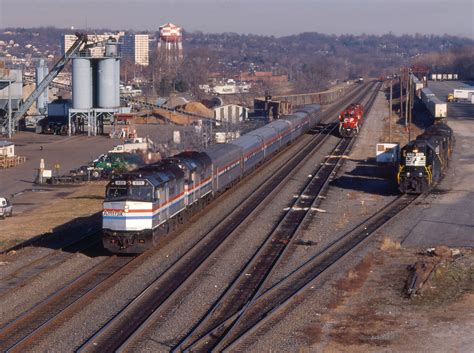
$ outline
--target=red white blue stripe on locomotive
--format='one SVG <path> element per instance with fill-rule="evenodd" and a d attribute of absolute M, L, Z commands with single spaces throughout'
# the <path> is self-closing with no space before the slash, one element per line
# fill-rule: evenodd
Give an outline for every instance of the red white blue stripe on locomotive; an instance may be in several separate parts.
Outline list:
<path fill-rule="evenodd" d="M 103 217 L 104 220 L 133 219 L 153 219 L 160 215 L 160 213 L 180 203 L 185 197 L 189 198 L 190 196 L 206 186 L 210 186 L 211 182 L 211 178 L 208 178 L 200 184 L 187 192 L 182 192 L 164 203 L 139 202 L 139 204 L 148 205 L 153 207 L 149 209 L 141 208 L 142 209 L 119 208 L 110 208 L 106 206 L 109 204 L 116 203 L 118 202 L 104 202 Z M 211 189 L 202 196 L 206 195 L 212 191 Z M 140 212 L 143 215 L 133 215 Z M 126 201 L 122 202 L 126 207 Z M 136 205 L 138 202 L 134 202 Z M 148 213 L 145 215 L 142 213 Z"/>

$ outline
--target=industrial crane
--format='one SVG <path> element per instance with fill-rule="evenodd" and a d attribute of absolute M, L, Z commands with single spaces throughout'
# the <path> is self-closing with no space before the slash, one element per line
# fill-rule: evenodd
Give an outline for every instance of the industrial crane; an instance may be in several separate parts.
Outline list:
<path fill-rule="evenodd" d="M 48 74 L 40 83 L 36 88 L 24 102 L 18 111 L 14 115 L 11 122 L 7 120 L 0 124 L 4 126 L 8 132 L 9 131 L 13 130 L 13 126 L 17 125 L 19 120 L 23 117 L 30 107 L 53 80 L 62 70 L 67 63 L 71 58 L 71 57 L 77 53 L 83 44 L 87 42 L 87 35 L 82 33 L 75 33 L 77 39 L 68 50 L 62 57 L 54 66 Z"/>

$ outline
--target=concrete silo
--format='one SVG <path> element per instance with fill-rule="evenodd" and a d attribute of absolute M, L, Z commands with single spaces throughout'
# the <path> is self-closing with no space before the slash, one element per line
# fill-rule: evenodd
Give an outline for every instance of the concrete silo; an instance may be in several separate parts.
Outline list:
<path fill-rule="evenodd" d="M 98 60 L 97 71 L 97 108 L 114 108 L 116 100 L 115 97 L 115 58 L 106 58 Z"/>
<path fill-rule="evenodd" d="M 92 80 L 92 70 L 91 61 L 87 58 L 82 58 L 78 57 L 72 59 L 72 87 L 73 109 L 91 109 L 93 104 L 92 99 L 93 95 L 92 94 L 93 81 Z"/>
<path fill-rule="evenodd" d="M 97 67 L 97 97 L 97 104 L 98 108 L 103 108 L 107 109 L 112 108 L 116 108 L 120 106 L 120 62 L 117 56 L 117 44 L 115 41 L 109 40 L 106 45 L 105 50 L 105 56 L 98 60 Z"/>
<path fill-rule="evenodd" d="M 118 107 L 119 107 L 121 102 L 120 101 L 120 60 L 118 59 L 116 59 L 115 64 L 115 106 Z"/>
<path fill-rule="evenodd" d="M 47 66 L 44 61 L 44 59 L 40 59 L 37 66 L 36 67 L 35 72 L 36 70 L 36 86 L 38 86 L 41 82 L 48 74 L 49 71 Z M 39 113 L 43 114 L 46 112 L 48 101 L 49 103 L 48 90 L 48 86 L 44 91 L 38 98 L 36 102 L 37 106 L 37 109 Z"/>

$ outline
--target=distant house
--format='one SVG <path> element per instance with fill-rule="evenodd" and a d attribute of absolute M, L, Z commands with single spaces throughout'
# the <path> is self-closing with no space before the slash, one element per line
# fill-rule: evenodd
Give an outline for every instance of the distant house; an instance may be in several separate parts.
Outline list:
<path fill-rule="evenodd" d="M 214 108 L 214 120 L 222 122 L 227 122 L 232 124 L 236 124 L 241 122 L 247 119 L 249 110 L 248 108 L 239 105 L 233 104 L 229 104 L 220 106 Z"/>
<path fill-rule="evenodd" d="M 13 157 L 15 156 L 14 145 L 14 143 L 7 141 L 0 141 L 0 156 Z"/>

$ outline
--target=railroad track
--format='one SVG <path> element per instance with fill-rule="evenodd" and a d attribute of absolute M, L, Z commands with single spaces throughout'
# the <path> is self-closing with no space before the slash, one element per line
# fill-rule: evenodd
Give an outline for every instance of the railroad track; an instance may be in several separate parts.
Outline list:
<path fill-rule="evenodd" d="M 186 351 L 202 351 L 203 347 L 207 351 L 246 351 L 251 337 L 293 304 L 304 296 L 307 289 L 313 288 L 324 273 L 345 256 L 350 253 L 361 243 L 366 240 L 393 218 L 408 207 L 420 195 L 402 195 L 367 220 L 332 243 L 285 278 L 270 288 L 239 311 L 235 313 L 203 336 Z M 215 337 L 220 337 L 217 343 Z"/>
<path fill-rule="evenodd" d="M 288 210 L 280 222 L 274 229 L 265 243 L 249 262 L 234 282 L 219 299 L 198 324 L 175 348 L 174 352 L 189 351 L 207 351 L 211 349 L 219 351 L 226 346 L 220 343 L 226 341 L 227 333 L 238 322 L 239 316 L 231 320 L 227 320 L 252 303 L 263 293 L 276 269 L 285 256 L 285 250 L 289 249 L 288 245 L 295 239 L 298 231 L 311 212 L 317 211 L 321 198 L 326 191 L 332 176 L 336 174 L 342 162 L 342 157 L 349 152 L 355 139 L 341 139 L 332 152 L 326 159 L 318 170 L 314 172 L 312 177 L 293 204 Z M 370 109 L 375 97 L 373 93 L 365 105 Z"/>
<path fill-rule="evenodd" d="M 168 309 L 166 304 L 180 296 L 179 289 L 184 287 L 199 267 L 204 267 L 206 262 L 211 256 L 240 226 L 250 215 L 257 211 L 258 207 L 267 199 L 278 192 L 281 185 L 292 177 L 294 171 L 310 157 L 311 153 L 318 148 L 337 127 L 334 123 L 324 129 L 320 134 L 316 135 L 310 143 L 292 159 L 286 162 L 279 172 L 262 185 L 246 203 L 244 207 L 238 207 L 236 212 L 228 217 L 229 222 L 215 229 L 210 236 L 206 238 L 204 244 L 198 244 L 185 255 L 180 262 L 176 264 L 148 287 L 136 298 L 94 335 L 80 348 L 79 352 L 109 352 L 117 350 L 122 350 L 137 338 L 149 325 L 160 317 L 166 315 Z M 311 201 L 303 197 L 294 205 L 293 210 L 304 207 Z M 324 163 L 321 169 L 330 174 L 330 163 Z M 327 180 L 326 177 L 311 179 L 317 184 L 322 180 Z M 350 140 L 341 140 L 341 145 L 350 144 Z M 311 188 L 318 188 L 309 182 L 308 187 L 308 194 Z M 300 213 L 290 212 L 293 218 Z M 280 242 L 282 244 L 286 241 L 283 237 Z"/>
<path fill-rule="evenodd" d="M 57 251 L 45 255 L 23 266 L 4 277 L 0 281 L 0 295 L 4 296 L 10 291 L 24 286 L 30 281 L 34 280 L 39 275 L 64 263 L 73 257 L 75 253 L 89 251 L 97 250 L 101 249 L 99 231 L 92 231 L 73 241 L 60 247 Z"/>
<path fill-rule="evenodd" d="M 72 253 L 88 251 L 89 249 L 93 249 L 101 243 L 98 235 L 101 231 L 92 231 L 74 239 L 73 241 L 56 246 L 60 252 L 56 252 L 52 254 L 48 254 L 35 260 L 7 275 L 0 280 L 0 294 L 4 295 L 15 288 L 24 287 L 27 283 L 46 271 L 56 267 L 64 263 L 74 255 Z M 340 105 L 350 101 L 355 98 L 353 97 L 361 94 L 355 89 Z M 326 112 L 326 115 L 334 115 L 338 110 L 339 104 L 336 108 L 334 107 Z"/>
<path fill-rule="evenodd" d="M 78 312 L 93 300 L 109 289 L 126 275 L 142 264 L 145 260 L 153 255 L 154 251 L 149 251 L 135 258 L 123 258 L 114 256 L 97 265 L 34 307 L 30 309 L 12 322 L 0 328 L 0 349 L 15 352 L 19 352 L 45 337 L 57 327 Z M 298 163 L 295 158 L 284 164 L 280 178 L 287 176 Z M 238 223 L 238 218 L 234 212 L 224 218 L 228 228 Z M 267 193 L 271 192 L 275 183 L 275 175 L 267 178 Z M 307 147 L 297 154 L 300 162 L 308 156 L 311 148 Z M 308 146 L 316 147 L 326 135 L 318 134 Z M 252 206 L 248 207 L 248 199 L 236 208 L 243 208 L 252 211 Z M 164 274 L 176 274 L 176 264 L 171 266 Z M 208 233 L 201 238 L 206 247 L 208 247 Z M 337 108 L 332 111 L 327 111 L 326 114 L 335 114 Z M 60 264 L 62 259 L 58 258 L 56 263 Z M 358 99 L 351 96 L 347 100 Z M 245 215 L 241 214 L 240 218 L 245 219 Z M 144 312 L 144 307 L 140 307 L 140 311 Z M 223 240 L 218 240 L 216 246 Z M 273 180 L 273 184 L 268 181 Z M 204 254 L 203 259 L 207 258 Z M 241 206 L 245 203 L 245 207 Z"/>
<path fill-rule="evenodd" d="M 279 190 L 278 186 L 289 180 L 292 175 L 292 170 L 309 157 L 311 153 L 306 153 L 320 145 L 330 135 L 326 134 L 319 134 L 312 143 L 303 150 L 293 159 L 286 163 L 278 173 L 267 180 L 244 204 L 234 210 L 225 222 L 212 230 L 209 235 L 204 238 L 184 255 L 183 257 L 147 288 L 135 299 L 81 347 L 80 352 L 111 352 L 117 350 L 132 334 L 140 332 L 147 326 L 147 321 L 164 314 L 167 308 L 165 304 L 180 295 L 178 289 L 183 287 L 199 267 L 205 266 L 205 261 L 211 258 L 212 254 L 233 234 L 246 219 L 256 212 L 257 208 L 269 197 L 276 194 Z M 335 130 L 335 125 L 323 132 Z M 154 316 L 149 319 L 151 312 Z"/>
<path fill-rule="evenodd" d="M 129 265 L 137 258 L 111 256 L 100 263 L 73 281 L 54 293 L 44 300 L 22 314 L 13 321 L 0 328 L 0 351 L 19 352 L 23 352 L 34 346 L 34 344 L 54 330 L 57 326 L 69 318 L 97 296 L 117 283 L 116 281 L 128 274 L 131 266 L 126 267 L 125 265 Z"/>

